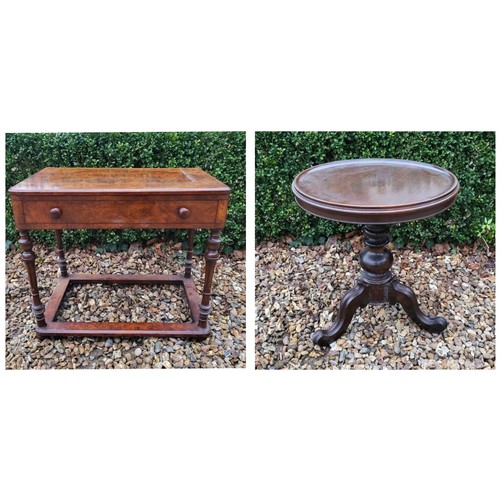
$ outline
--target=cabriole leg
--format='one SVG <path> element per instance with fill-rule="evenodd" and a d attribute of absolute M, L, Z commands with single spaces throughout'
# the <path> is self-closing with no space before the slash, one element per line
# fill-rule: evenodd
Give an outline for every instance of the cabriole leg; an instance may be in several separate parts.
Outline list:
<path fill-rule="evenodd" d="M 434 317 L 426 315 L 421 311 L 415 294 L 411 288 L 395 280 L 391 283 L 391 288 L 389 292 L 390 302 L 401 304 L 404 310 L 413 321 L 423 329 L 432 333 L 441 333 L 447 328 L 448 324 L 446 320 L 442 317 Z"/>
<path fill-rule="evenodd" d="M 343 296 L 341 300 L 338 314 L 332 326 L 327 329 L 317 330 L 312 335 L 313 342 L 321 346 L 326 347 L 336 340 L 345 333 L 357 308 L 366 306 L 369 301 L 369 289 L 363 284 L 359 283 Z"/>

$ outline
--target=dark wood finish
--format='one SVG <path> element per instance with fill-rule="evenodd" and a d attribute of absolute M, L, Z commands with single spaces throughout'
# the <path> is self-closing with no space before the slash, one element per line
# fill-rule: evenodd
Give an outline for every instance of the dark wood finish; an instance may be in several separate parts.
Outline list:
<path fill-rule="evenodd" d="M 316 330 L 311 336 L 314 343 L 326 347 L 339 338 L 347 329 L 357 308 L 365 306 L 369 303 L 369 289 L 362 283 L 358 283 L 342 297 L 339 308 L 338 314 L 333 324 L 327 329 Z"/>
<path fill-rule="evenodd" d="M 221 230 L 225 224 L 230 188 L 198 168 L 159 169 L 83 168 L 46 168 L 9 190 L 17 226 L 21 234 L 22 257 L 28 270 L 33 308 L 37 323 L 37 334 L 42 337 L 54 335 L 91 336 L 180 336 L 204 338 L 208 335 L 211 289 Z M 188 250 L 186 256 L 184 276 L 68 275 L 61 229 L 84 229 L 101 228 L 173 228 L 188 229 Z M 55 321 L 57 311 L 70 282 L 135 283 L 174 283 L 184 287 L 192 318 L 192 323 L 84 323 Z M 56 233 L 57 261 L 61 276 L 58 284 L 47 305 L 46 314 L 39 297 L 34 263 L 35 259 L 27 229 L 54 229 Z M 203 294 L 201 299 L 191 278 L 194 229 L 211 229 L 207 250 Z"/>
<path fill-rule="evenodd" d="M 194 238 L 195 230 L 191 228 L 188 232 L 187 246 L 185 264 L 185 269 L 184 278 L 190 278 L 192 273 L 193 258 L 193 254 Z"/>
<path fill-rule="evenodd" d="M 178 213 L 180 218 L 182 219 L 186 219 L 190 217 L 191 215 L 191 211 L 190 209 L 185 207 L 180 207 L 182 208 L 178 208 Z"/>
<path fill-rule="evenodd" d="M 46 168 L 10 189 L 17 229 L 102 229 L 143 228 L 222 229 L 225 224 L 230 188 L 199 169 L 138 169 L 58 168 Z"/>
<path fill-rule="evenodd" d="M 47 323 L 45 327 L 37 329 L 38 335 L 42 337 L 59 335 L 72 336 L 127 337 L 139 335 L 165 337 L 195 337 L 200 339 L 208 337 L 210 329 L 208 321 L 203 328 L 198 325 L 199 317 L 200 297 L 192 279 L 177 275 L 133 275 L 101 274 L 97 275 L 80 273 L 73 274 L 67 278 L 61 278 L 48 302 L 45 317 Z M 65 292 L 71 283 L 100 283 L 122 285 L 147 284 L 170 284 L 183 286 L 191 315 L 191 322 L 183 323 L 123 322 L 72 322 L 56 321 L 57 312 L 63 300 Z"/>
<path fill-rule="evenodd" d="M 61 209 L 56 207 L 57 208 L 51 208 L 49 212 L 51 217 L 54 219 L 58 219 L 62 215 L 62 211 Z"/>
<path fill-rule="evenodd" d="M 452 173 L 440 167 L 420 162 L 390 159 L 363 159 L 338 161 L 313 167 L 299 174 L 293 182 L 292 189 L 297 202 L 304 210 L 321 217 L 347 223 L 364 224 L 389 224 L 422 219 L 444 211 L 453 204 L 459 191 L 459 182 Z"/>
<path fill-rule="evenodd" d="M 29 235 L 28 231 L 20 231 L 20 236 L 19 243 L 22 249 L 22 253 L 21 258 L 25 264 L 27 270 L 30 288 L 32 310 L 34 314 L 37 326 L 38 327 L 46 327 L 46 324 L 44 316 L 44 305 L 41 303 L 37 281 L 35 262 L 36 256 L 32 249 L 33 243 Z"/>
<path fill-rule="evenodd" d="M 62 238 L 62 230 L 55 230 L 56 243 L 57 253 L 58 255 L 56 261 L 59 268 L 61 277 L 68 277 L 67 266 L 67 262 L 65 258 L 63 245 Z"/>
<path fill-rule="evenodd" d="M 312 339 L 316 343 L 325 347 L 337 339 L 346 331 L 357 308 L 376 303 L 400 303 L 411 319 L 427 331 L 438 333 L 446 329 L 447 323 L 444 318 L 427 316 L 420 309 L 414 292 L 407 286 L 400 283 L 390 270 L 393 262 L 393 255 L 387 247 L 389 224 L 417 220 L 437 214 L 449 208 L 455 201 L 459 191 L 459 184 L 453 173 L 434 165 L 404 160 L 386 159 L 361 159 L 340 161 L 312 167 L 297 176 L 291 187 L 298 205 L 314 215 L 342 222 L 364 224 L 365 246 L 360 255 L 361 274 L 355 286 L 341 300 L 338 315 L 330 328 L 313 332 Z"/>
<path fill-rule="evenodd" d="M 8 191 L 15 193 L 27 195 L 32 194 L 52 197 L 66 194 L 80 196 L 87 194 L 109 195 L 134 194 L 141 196 L 155 194 L 167 195 L 171 194 L 176 195 L 180 193 L 197 195 L 218 193 L 227 194 L 230 190 L 228 186 L 198 168 L 113 168 L 47 167 L 13 187 Z"/>
<path fill-rule="evenodd" d="M 208 228 L 225 223 L 217 220 L 218 208 L 218 200 L 201 201 L 181 199 L 177 200 L 155 200 L 146 198 L 121 196 L 115 200 L 104 200 L 97 196 L 93 198 L 83 197 L 59 197 L 57 210 L 61 213 L 59 217 L 54 218 L 52 214 L 55 209 L 52 200 L 31 199 L 23 203 L 24 211 L 24 220 L 22 224 L 30 229 L 45 229 L 126 228 L 130 226 L 145 228 L 162 228 L 166 227 L 179 228 Z M 184 216 L 186 209 L 190 215 Z M 81 216 L 85 211 L 85 219 Z"/>
<path fill-rule="evenodd" d="M 312 341 L 322 346 L 327 346 L 340 337 L 346 331 L 357 308 L 376 303 L 400 303 L 410 318 L 422 328 L 430 332 L 438 333 L 446 330 L 447 324 L 445 318 L 426 316 L 420 309 L 414 292 L 407 286 L 399 283 L 398 279 L 390 270 L 393 260 L 393 255 L 386 245 L 389 241 L 387 235 L 390 226 L 382 225 L 365 225 L 364 230 L 365 234 L 364 241 L 366 245 L 360 256 L 360 263 L 362 271 L 355 287 L 345 294 L 341 301 L 338 314 L 332 326 L 327 329 L 318 330 L 312 334 Z"/>
<path fill-rule="evenodd" d="M 208 324 L 206 328 L 201 328 L 191 323 L 119 323 L 108 323 L 90 322 L 86 323 L 66 322 L 61 322 L 57 321 L 49 324 L 44 330 L 37 328 L 37 333 L 40 338 L 59 336 L 70 337 L 170 337 L 180 338 L 183 337 L 201 340 L 206 339 L 210 333 L 210 328 Z"/>
<path fill-rule="evenodd" d="M 447 328 L 448 323 L 444 317 L 433 317 L 425 315 L 420 309 L 415 294 L 411 288 L 401 283 L 397 279 L 393 279 L 391 288 L 389 290 L 389 302 L 393 304 L 396 303 L 400 303 L 410 318 L 422 328 L 432 333 L 438 333 L 442 332 Z"/>
<path fill-rule="evenodd" d="M 214 230 L 210 233 L 205 254 L 205 276 L 203 292 L 200 307 L 200 313 L 198 325 L 199 327 L 204 328 L 207 324 L 207 318 L 211 311 L 211 307 L 210 302 L 212 282 L 216 263 L 219 257 L 218 249 L 221 241 L 220 238 L 220 230 Z"/>
<path fill-rule="evenodd" d="M 54 322 L 59 308 L 64 298 L 64 296 L 71 281 L 68 277 L 60 277 L 55 288 L 52 293 L 47 302 L 47 305 L 45 311 L 45 319 L 48 324 Z M 41 332 L 45 331 L 45 328 L 40 328 Z"/>

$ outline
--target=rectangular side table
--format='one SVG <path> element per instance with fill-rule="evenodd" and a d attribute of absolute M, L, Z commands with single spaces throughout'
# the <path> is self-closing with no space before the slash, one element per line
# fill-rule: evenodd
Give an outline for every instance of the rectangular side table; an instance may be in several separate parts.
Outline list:
<path fill-rule="evenodd" d="M 19 231 L 22 254 L 28 273 L 33 312 L 36 320 L 36 331 L 39 337 L 54 336 L 168 336 L 206 338 L 210 331 L 208 316 L 211 310 L 210 301 L 215 264 L 219 256 L 220 233 L 225 224 L 230 188 L 198 168 L 143 168 L 50 168 L 44 169 L 10 189 L 10 193 L 16 226 Z M 167 228 L 188 230 L 188 245 L 183 275 L 68 274 L 62 241 L 62 229 L 120 229 L 125 228 Z M 63 322 L 54 320 L 69 283 L 156 284 L 183 285 L 191 313 L 192 323 Z M 45 308 L 40 299 L 37 281 L 33 244 L 28 231 L 37 229 L 55 229 L 60 279 Z M 195 229 L 210 229 L 205 256 L 205 267 L 203 291 L 201 301 L 191 275 L 194 233 Z"/>

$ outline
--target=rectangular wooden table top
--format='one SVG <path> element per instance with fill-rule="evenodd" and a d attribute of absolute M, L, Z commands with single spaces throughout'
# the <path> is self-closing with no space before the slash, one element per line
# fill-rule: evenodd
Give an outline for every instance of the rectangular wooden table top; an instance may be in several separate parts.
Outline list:
<path fill-rule="evenodd" d="M 181 229 L 202 228 L 216 229 L 224 227 L 230 190 L 228 186 L 198 168 L 60 168 L 48 167 L 9 189 L 12 202 L 17 229 L 64 229 L 149 228 L 177 228 Z"/>
<path fill-rule="evenodd" d="M 175 194 L 230 193 L 229 187 L 208 174 L 199 168 L 115 168 L 47 167 L 11 188 L 9 192 L 19 194 L 72 194 L 107 193 L 118 194 L 122 193 L 161 194 L 177 193 Z"/>

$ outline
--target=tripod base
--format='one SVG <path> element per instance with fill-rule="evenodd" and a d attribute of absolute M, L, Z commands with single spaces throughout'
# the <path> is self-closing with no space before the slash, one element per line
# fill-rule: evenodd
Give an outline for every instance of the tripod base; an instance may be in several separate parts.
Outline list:
<path fill-rule="evenodd" d="M 363 269 L 355 287 L 348 291 L 341 300 L 338 315 L 330 328 L 316 331 L 312 335 L 313 342 L 321 346 L 327 346 L 339 338 L 347 329 L 356 310 L 369 304 L 380 303 L 400 304 L 411 319 L 423 329 L 433 333 L 439 333 L 445 330 L 448 324 L 444 318 L 427 316 L 421 310 L 414 292 L 411 288 L 399 282 L 397 278 L 389 271 L 393 261 L 392 253 L 386 248 L 388 225 L 368 225 L 364 227 L 365 236 L 364 241 L 366 245 L 360 256 L 360 262 Z"/>

